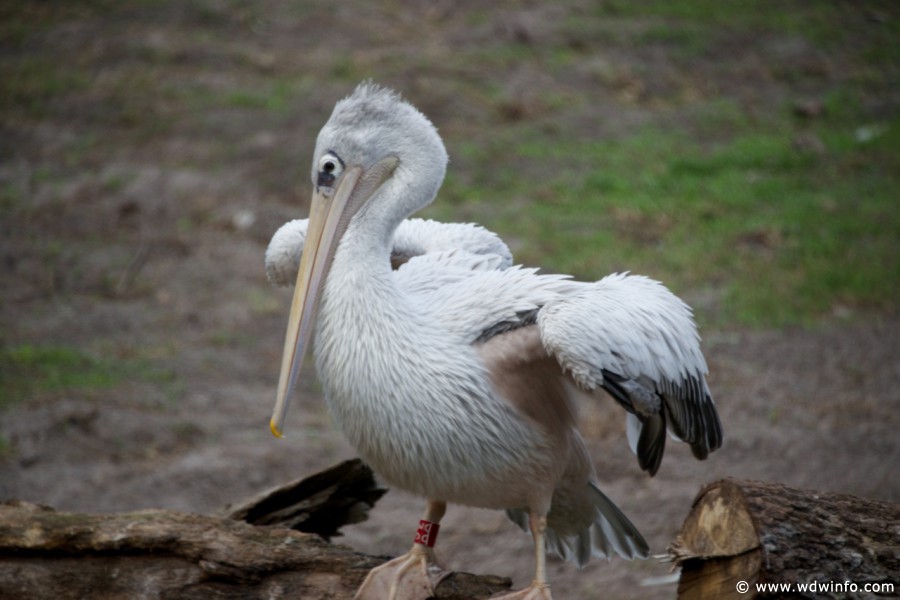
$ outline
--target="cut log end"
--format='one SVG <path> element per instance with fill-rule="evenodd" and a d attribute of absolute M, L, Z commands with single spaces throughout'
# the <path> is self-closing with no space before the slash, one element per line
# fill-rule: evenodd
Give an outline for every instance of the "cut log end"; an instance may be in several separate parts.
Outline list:
<path fill-rule="evenodd" d="M 854 582 L 861 588 L 867 583 L 897 585 L 896 575 L 900 570 L 900 505 L 841 494 L 828 494 L 790 488 L 777 484 L 726 479 L 709 485 L 698 494 L 680 532 L 669 548 L 669 556 L 682 568 L 677 598 L 693 600 L 767 598 L 784 597 L 784 591 L 766 587 L 757 588 L 757 584 L 825 584 L 833 582 Z M 819 598 L 846 597 L 846 591 L 835 585 L 834 594 L 820 588 L 808 596 Z M 806 597 L 795 588 L 790 597 Z"/>

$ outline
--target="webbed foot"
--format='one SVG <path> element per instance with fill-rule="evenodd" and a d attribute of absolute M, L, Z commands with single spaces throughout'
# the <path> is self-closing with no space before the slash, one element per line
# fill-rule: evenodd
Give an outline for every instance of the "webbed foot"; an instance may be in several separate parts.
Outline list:
<path fill-rule="evenodd" d="M 432 550 L 416 544 L 410 552 L 373 569 L 368 575 L 355 595 L 354 600 L 425 600 L 434 596 L 436 587 L 450 572 L 443 569 L 437 564 Z"/>

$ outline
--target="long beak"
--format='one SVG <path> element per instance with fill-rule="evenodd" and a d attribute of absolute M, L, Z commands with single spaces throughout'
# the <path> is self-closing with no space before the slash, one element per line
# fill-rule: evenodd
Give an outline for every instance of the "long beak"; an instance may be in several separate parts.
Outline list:
<path fill-rule="evenodd" d="M 355 166 L 347 169 L 338 181 L 332 194 L 328 195 L 317 189 L 312 197 L 307 235 L 303 249 L 287 329 L 275 407 L 270 422 L 270 429 L 276 437 L 283 437 L 283 428 L 291 394 L 314 331 L 319 298 L 336 249 L 351 219 L 387 178 L 391 176 L 398 163 L 398 159 L 392 155 L 381 160 L 365 172 L 361 166 Z"/>

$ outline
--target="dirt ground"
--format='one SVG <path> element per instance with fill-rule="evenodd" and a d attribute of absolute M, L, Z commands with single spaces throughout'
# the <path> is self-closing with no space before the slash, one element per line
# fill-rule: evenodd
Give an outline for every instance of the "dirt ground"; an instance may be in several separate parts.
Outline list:
<path fill-rule="evenodd" d="M 408 41 L 417 24 L 392 13 L 339 10 L 329 22 L 322 9 L 280 20 L 274 17 L 288 5 L 277 2 L 224 4 L 209 2 L 202 15 L 167 5 L 159 11 L 141 3 L 117 12 L 74 11 L 27 35 L 16 56 L 90 66 L 91 86 L 44 99 L 46 113 L 24 110 L 4 118 L 0 182 L 22 193 L 22 204 L 5 211 L 0 230 L 0 341 L 11 347 L 27 344 L 75 347 L 125 366 L 126 376 L 116 385 L 38 392 L 0 412 L 0 434 L 8 443 L 0 461 L 0 498 L 19 498 L 73 511 L 103 512 L 155 507 L 207 513 L 355 454 L 330 422 L 311 371 L 304 374 L 285 440 L 274 440 L 268 430 L 290 292 L 268 286 L 261 259 L 269 237 L 283 221 L 304 215 L 307 154 L 333 103 L 362 75 L 385 79 L 421 105 L 450 135 L 491 125 L 494 118 L 445 99 L 451 86 L 435 82 L 454 70 L 418 77 L 391 60 L 420 52 L 441 59 L 456 48 L 497 37 L 536 44 L 568 35 L 553 28 L 555 9 L 528 6 L 506 9 L 473 27 L 451 12 L 432 14 L 426 24 L 431 41 L 419 48 Z M 642 475 L 624 440 L 624 417 L 612 401 L 584 403 L 581 422 L 605 490 L 633 520 L 658 554 L 666 550 L 701 485 L 720 477 L 752 478 L 900 502 L 900 320 L 894 315 L 855 313 L 850 319 L 837 315 L 813 327 L 773 331 L 703 330 L 713 392 L 725 427 L 725 446 L 704 462 L 695 462 L 686 448 L 671 443 L 658 476 Z M 518 586 L 528 583 L 533 569 L 529 539 L 497 512 L 450 507 L 437 552 L 449 568 L 511 576 Z M 674 598 L 669 566 L 656 560 L 595 562 L 582 571 L 553 559 L 549 573 L 557 598 Z M 423 502 L 400 491 L 390 491 L 363 524 L 347 528 L 342 542 L 367 553 L 397 555 L 409 547 Z M 762 87 L 769 85 L 776 103 L 792 91 L 751 70 L 752 61 L 732 47 L 733 56 L 704 57 L 690 67 L 735 97 L 763 97 Z M 284 106 L 254 106 L 254 97 L 209 110 L 210 99 L 167 95 L 198 80 L 225 94 L 298 70 L 307 74 L 291 83 Z M 611 80 L 590 109 L 609 113 L 597 134 L 627 135 L 630 127 L 654 119 L 655 105 L 627 100 L 628 81 Z M 649 95 L 680 94 L 647 74 L 677 69 L 660 46 L 627 53 L 620 47 L 596 45 L 597 61 L 627 65 Z M 513 94 L 553 78 L 536 62 L 491 75 Z M 745 40 L 760 56 L 779 51 L 784 62 L 819 60 L 801 41 Z M 548 108 L 524 93 L 514 110 L 543 119 Z M 589 83 L 576 72 L 558 76 L 574 94 Z M 344 53 L 341 60 L 327 57 L 328 44 Z M 728 75 L 737 63 L 744 66 L 741 81 Z M 328 36 L 339 24 L 346 37 Z"/>

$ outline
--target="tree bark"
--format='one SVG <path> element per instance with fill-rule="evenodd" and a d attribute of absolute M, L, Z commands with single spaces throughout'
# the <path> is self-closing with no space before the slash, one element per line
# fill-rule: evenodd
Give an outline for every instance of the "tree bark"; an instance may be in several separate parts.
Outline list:
<path fill-rule="evenodd" d="M 669 554 L 682 568 L 677 598 L 694 600 L 766 598 L 873 598 L 896 597 L 900 592 L 900 505 L 845 495 L 794 489 L 777 484 L 726 479 L 707 486 L 697 496 L 679 534 L 669 549 Z M 757 588 L 757 584 L 788 584 L 790 588 Z M 742 593 L 737 582 L 747 583 L 747 591 Z"/>
<path fill-rule="evenodd" d="M 259 527 L 230 519 L 160 510 L 95 515 L 66 513 L 27 503 L 13 502 L 0 505 L 0 600 L 38 600 L 88 598 L 95 600 L 122 599 L 210 600 L 220 598 L 234 600 L 272 598 L 350 600 L 369 569 L 383 562 L 386 558 L 363 555 L 342 546 L 329 544 L 317 536 L 274 526 Z M 435 598 L 449 600 L 484 598 L 510 587 L 509 579 L 456 573 L 440 584 Z"/>
<path fill-rule="evenodd" d="M 308 477 L 269 490 L 235 507 L 227 507 L 222 516 L 256 525 L 277 525 L 308 533 L 315 533 L 327 541 L 340 534 L 339 529 L 345 525 L 362 522 L 368 518 L 368 512 L 388 490 L 377 486 L 372 469 L 360 459 L 350 459 Z"/>

